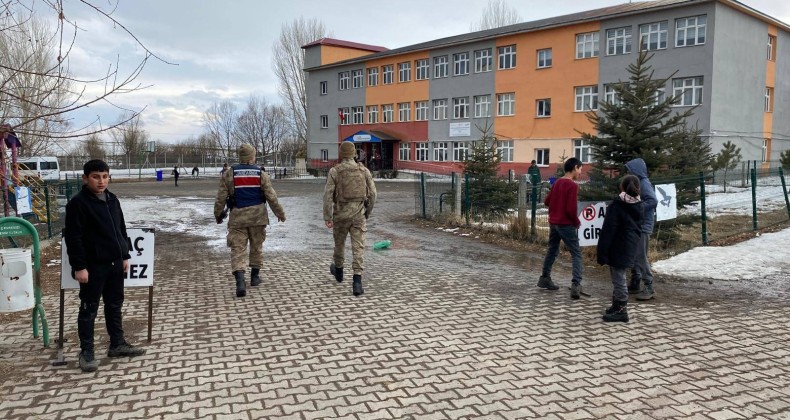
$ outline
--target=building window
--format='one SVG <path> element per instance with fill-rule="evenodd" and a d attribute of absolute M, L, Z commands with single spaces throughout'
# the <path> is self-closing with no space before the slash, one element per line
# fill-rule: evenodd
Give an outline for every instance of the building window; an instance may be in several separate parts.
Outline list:
<path fill-rule="evenodd" d="M 673 80 L 673 95 L 676 97 L 676 106 L 693 106 L 702 104 L 703 96 L 703 77 L 696 77 Z"/>
<path fill-rule="evenodd" d="M 415 62 L 416 74 L 416 80 L 424 80 L 429 79 L 430 75 L 429 74 L 429 59 L 420 59 Z"/>
<path fill-rule="evenodd" d="M 453 107 L 454 105 L 453 119 L 464 119 L 469 117 L 469 101 L 468 97 L 459 97 L 457 98 L 453 98 Z"/>
<path fill-rule="evenodd" d="M 552 49 L 551 48 L 547 49 L 537 50 L 537 68 L 547 68 L 552 66 Z"/>
<path fill-rule="evenodd" d="M 497 141 L 497 152 L 500 162 L 513 162 L 514 150 L 514 140 L 509 140 L 507 141 Z"/>
<path fill-rule="evenodd" d="M 438 100 L 433 100 L 434 120 L 443 120 L 447 119 L 447 109 L 448 105 L 447 103 L 447 99 L 436 99 Z"/>
<path fill-rule="evenodd" d="M 475 50 L 474 52 L 475 66 L 475 73 L 488 72 L 492 70 L 492 53 L 491 49 Z"/>
<path fill-rule="evenodd" d="M 382 67 L 383 84 L 392 84 L 393 82 L 393 77 L 394 69 L 393 65 L 386 65 Z"/>
<path fill-rule="evenodd" d="M 502 94 L 497 94 L 497 116 L 511 116 L 515 114 L 515 93 L 504 93 Z"/>
<path fill-rule="evenodd" d="M 463 53 L 453 54 L 454 68 L 454 76 L 463 75 L 467 75 L 469 72 L 469 55 L 468 51 Z"/>
<path fill-rule="evenodd" d="M 364 107 L 361 106 L 357 107 L 353 107 L 352 109 L 353 113 L 352 116 L 353 120 L 353 124 L 363 124 L 364 122 L 364 115 L 363 108 Z"/>
<path fill-rule="evenodd" d="M 399 148 L 399 160 L 402 161 L 406 161 L 410 160 L 410 144 L 408 143 L 400 143 Z"/>
<path fill-rule="evenodd" d="M 343 125 L 349 125 L 351 122 L 350 108 L 345 107 L 347 108 L 343 108 L 339 109 L 340 124 Z"/>
<path fill-rule="evenodd" d="M 516 67 L 516 45 L 509 45 L 509 46 L 498 47 L 498 59 L 499 69 L 508 69 Z"/>
<path fill-rule="evenodd" d="M 382 105 L 382 118 L 384 123 L 389 123 L 393 122 L 393 104 L 384 104 L 386 105 Z"/>
<path fill-rule="evenodd" d="M 360 88 L 364 86 L 364 74 L 362 69 L 358 70 L 353 70 L 352 73 L 352 84 L 353 88 Z"/>
<path fill-rule="evenodd" d="M 589 33 L 576 34 L 576 58 L 580 59 L 596 57 L 599 55 L 599 32 L 591 32 Z"/>
<path fill-rule="evenodd" d="M 339 90 L 345 90 L 349 89 L 350 74 L 351 73 L 347 71 L 345 72 L 340 72 L 339 75 Z"/>
<path fill-rule="evenodd" d="M 411 81 L 411 62 L 404 62 L 398 64 L 399 74 L 399 83 L 403 83 Z"/>
<path fill-rule="evenodd" d="M 668 21 L 661 21 L 663 22 L 658 22 L 640 25 L 640 51 L 647 51 L 658 50 L 667 48 Z"/>
<path fill-rule="evenodd" d="M 453 142 L 453 160 L 461 162 L 466 160 L 469 154 L 469 148 L 467 142 Z"/>
<path fill-rule="evenodd" d="M 535 149 L 535 158 L 537 165 L 542 166 L 548 166 L 550 161 L 549 156 L 549 149 Z"/>
<path fill-rule="evenodd" d="M 654 105 L 657 106 L 662 103 L 666 100 L 666 89 L 662 87 L 655 90 L 657 91 L 654 94 Z"/>
<path fill-rule="evenodd" d="M 399 116 L 399 121 L 402 122 L 406 122 L 410 121 L 410 114 L 411 104 L 408 102 L 404 103 L 400 103 L 398 104 Z"/>
<path fill-rule="evenodd" d="M 320 83 L 320 95 L 327 95 L 328 91 L 327 81 L 323 81 L 321 82 Z"/>
<path fill-rule="evenodd" d="M 424 121 L 428 120 L 429 110 L 429 105 L 428 101 L 420 101 L 415 103 L 415 120 L 420 121 Z"/>
<path fill-rule="evenodd" d="M 367 70 L 368 78 L 368 86 L 377 86 L 378 84 L 379 69 L 376 67 L 372 68 L 368 68 Z"/>
<path fill-rule="evenodd" d="M 434 153 L 434 161 L 440 162 L 447 161 L 447 150 L 448 142 L 436 142 L 433 149 Z"/>
<path fill-rule="evenodd" d="M 581 139 L 574 139 L 574 156 L 578 159 L 583 163 L 590 163 L 591 161 L 589 140 Z"/>
<path fill-rule="evenodd" d="M 416 143 L 415 146 L 415 160 L 418 161 L 427 161 L 428 159 L 428 143 L 426 142 L 422 142 L 420 143 Z"/>
<path fill-rule="evenodd" d="M 491 100 L 490 95 L 483 95 L 479 96 L 474 96 L 474 104 L 475 116 L 476 118 L 489 117 L 490 115 L 490 106 Z"/>
<path fill-rule="evenodd" d="M 537 117 L 550 117 L 551 113 L 551 101 L 550 97 L 545 99 L 540 99 L 536 101 Z"/>
<path fill-rule="evenodd" d="M 606 84 L 608 85 L 604 85 L 605 92 L 604 97 L 604 101 L 610 104 L 615 105 L 620 105 L 621 101 L 619 96 L 615 90 L 615 86 L 611 84 Z"/>
<path fill-rule="evenodd" d="M 448 77 L 448 56 L 444 56 L 434 57 L 434 78 L 441 78 Z"/>
<path fill-rule="evenodd" d="M 675 46 L 678 47 L 701 45 L 705 43 L 706 33 L 706 15 L 693 17 L 683 18 L 676 20 Z"/>
<path fill-rule="evenodd" d="M 595 86 L 584 86 L 575 88 L 575 112 L 584 112 L 598 109 L 598 88 L 596 84 Z"/>
<path fill-rule="evenodd" d="M 763 139 L 762 150 L 762 162 L 767 162 L 768 160 L 768 153 L 770 141 L 770 139 Z"/>
<path fill-rule="evenodd" d="M 767 59 L 770 61 L 775 61 L 776 59 L 776 54 L 777 38 L 774 36 L 770 35 L 768 36 L 767 49 Z"/>
<path fill-rule="evenodd" d="M 629 54 L 631 51 L 632 30 L 630 26 L 628 27 L 616 28 L 607 30 L 607 55 Z"/>
<path fill-rule="evenodd" d="M 378 107 L 377 105 L 367 106 L 368 114 L 368 123 L 370 124 L 374 124 L 378 123 Z"/>
<path fill-rule="evenodd" d="M 320 118 L 320 124 L 322 129 L 328 128 L 329 124 L 328 119 L 328 115 L 321 115 Z"/>
<path fill-rule="evenodd" d="M 765 89 L 764 107 L 764 111 L 767 112 L 772 112 L 773 110 L 773 88 L 767 87 Z"/>
<path fill-rule="evenodd" d="M 327 163 L 329 154 L 328 153 L 328 149 L 321 149 L 321 160 Z"/>

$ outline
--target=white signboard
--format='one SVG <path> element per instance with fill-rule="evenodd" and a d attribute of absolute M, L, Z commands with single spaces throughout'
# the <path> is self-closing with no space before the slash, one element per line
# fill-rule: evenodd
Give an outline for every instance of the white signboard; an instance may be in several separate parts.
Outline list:
<path fill-rule="evenodd" d="M 129 228 L 127 231 L 128 236 L 127 241 L 129 245 L 131 258 L 129 262 L 129 269 L 126 274 L 124 287 L 144 287 L 153 286 L 154 260 L 154 229 L 146 228 Z M 79 289 L 79 283 L 71 276 L 71 268 L 68 257 L 65 239 L 61 239 L 61 289 Z"/>
<path fill-rule="evenodd" d="M 454 137 L 471 136 L 471 122 L 461 122 L 457 123 L 449 123 L 449 137 Z"/>
<path fill-rule="evenodd" d="M 580 246 L 596 246 L 606 213 L 607 202 L 579 202 L 577 206 L 579 213 L 579 219 L 581 223 L 578 233 L 579 242 Z"/>
<path fill-rule="evenodd" d="M 354 142 L 370 142 L 371 140 L 371 135 L 367 134 L 357 134 L 352 137 Z"/>
<path fill-rule="evenodd" d="M 655 191 L 658 203 L 656 209 L 656 220 L 659 221 L 668 220 L 677 218 L 677 193 L 675 184 L 663 184 L 655 186 Z"/>
<path fill-rule="evenodd" d="M 30 195 L 30 191 L 28 187 L 15 187 L 16 202 L 18 214 L 24 214 L 32 212 L 32 203 Z"/>

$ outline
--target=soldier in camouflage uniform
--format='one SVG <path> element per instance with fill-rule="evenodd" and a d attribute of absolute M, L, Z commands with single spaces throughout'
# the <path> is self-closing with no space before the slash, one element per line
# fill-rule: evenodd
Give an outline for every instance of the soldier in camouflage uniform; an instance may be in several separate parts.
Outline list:
<path fill-rule="evenodd" d="M 230 214 L 228 225 L 227 245 L 231 248 L 231 259 L 232 271 L 236 281 L 236 297 L 246 296 L 246 286 L 244 276 L 247 263 L 247 246 L 249 241 L 249 265 L 251 269 L 251 286 L 258 286 L 261 282 L 259 271 L 263 264 L 262 246 L 265 239 L 265 228 L 270 223 L 266 204 L 267 202 L 280 222 L 285 222 L 286 218 L 283 208 L 279 203 L 269 176 L 254 164 L 256 151 L 250 145 L 242 144 L 238 150 L 240 164 L 233 166 L 222 174 L 214 208 L 214 213 L 217 223 L 221 223 L 227 198 L 232 197 L 229 202 Z"/>
<path fill-rule="evenodd" d="M 361 164 L 354 161 L 355 148 L 352 142 L 343 142 L 340 148 L 341 162 L 329 170 L 323 201 L 323 214 L 326 226 L 333 229 L 334 247 L 333 263 L 330 267 L 330 271 L 338 282 L 343 282 L 344 255 L 346 238 L 350 232 L 353 258 L 352 264 L 353 272 L 352 292 L 356 296 L 363 294 L 363 290 L 361 281 L 363 270 L 363 253 L 365 241 L 366 223 L 375 203 L 377 192 L 370 171 Z"/>

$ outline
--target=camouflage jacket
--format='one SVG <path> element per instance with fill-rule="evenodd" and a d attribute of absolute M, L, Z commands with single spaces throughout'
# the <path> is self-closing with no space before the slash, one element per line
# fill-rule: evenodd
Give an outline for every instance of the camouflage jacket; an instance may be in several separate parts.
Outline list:
<path fill-rule="evenodd" d="M 324 221 L 337 221 L 350 220 L 360 215 L 367 217 L 371 214 L 373 208 L 376 200 L 377 194 L 376 188 L 370 171 L 364 167 L 365 177 L 367 185 L 367 199 L 363 201 L 353 202 L 342 202 L 336 199 L 336 189 L 338 173 L 338 168 L 342 166 L 349 166 L 354 167 L 358 165 L 351 157 L 343 160 L 329 171 L 323 199 L 323 213 Z"/>
<path fill-rule="evenodd" d="M 275 215 L 281 219 L 285 218 L 284 210 L 278 201 L 276 193 L 273 188 L 269 175 L 262 171 L 261 176 L 261 191 L 265 199 L 263 203 L 258 205 L 242 208 L 235 208 L 231 210 L 228 222 L 228 228 L 239 228 L 252 226 L 265 225 L 269 225 L 269 218 L 266 204 L 268 203 Z M 227 170 L 222 175 L 217 195 L 214 206 L 214 216 L 218 218 L 225 206 L 226 198 L 234 193 L 233 182 L 233 170 Z"/>

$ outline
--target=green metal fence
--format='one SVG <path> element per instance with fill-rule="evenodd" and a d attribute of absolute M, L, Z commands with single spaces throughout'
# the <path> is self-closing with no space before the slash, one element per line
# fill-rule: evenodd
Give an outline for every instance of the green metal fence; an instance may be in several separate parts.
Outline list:
<path fill-rule="evenodd" d="M 40 239 L 45 240 L 59 235 L 64 226 L 65 220 L 65 207 L 68 200 L 81 190 L 82 182 L 80 178 L 76 178 L 44 183 L 43 185 L 31 186 L 31 196 L 35 196 L 33 203 L 33 212 L 18 215 L 33 225 L 37 231 Z M 26 247 L 31 245 L 30 238 L 25 236 L 17 238 L 7 238 L 0 242 L 0 248 Z M 9 216 L 17 216 L 12 208 Z M 0 194 L 0 204 L 4 195 Z M 0 205 L 1 209 L 5 205 Z"/>

